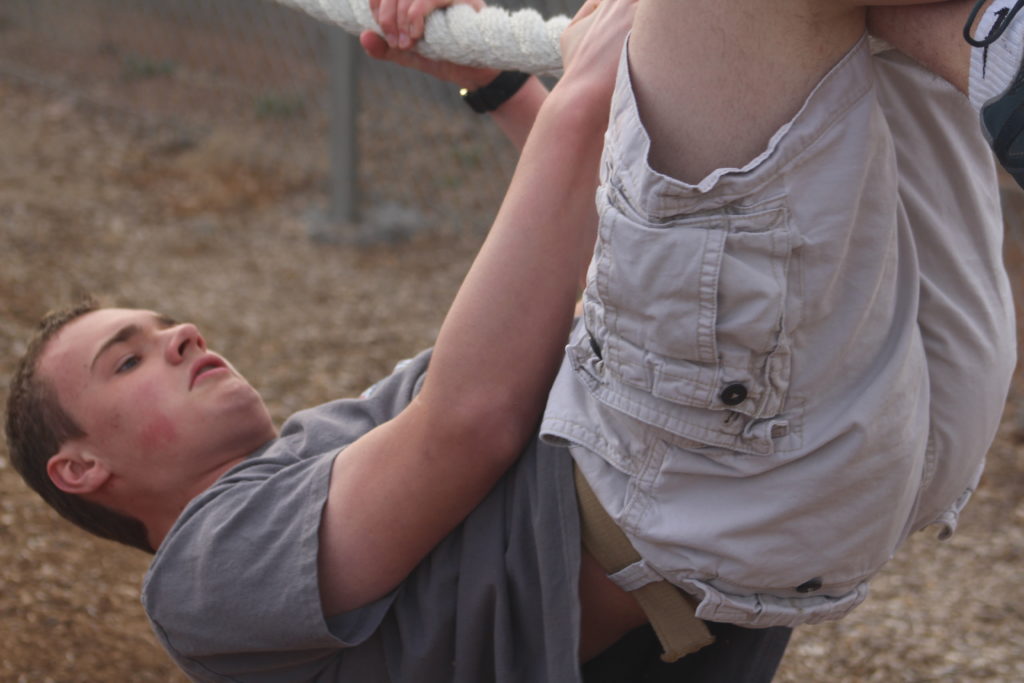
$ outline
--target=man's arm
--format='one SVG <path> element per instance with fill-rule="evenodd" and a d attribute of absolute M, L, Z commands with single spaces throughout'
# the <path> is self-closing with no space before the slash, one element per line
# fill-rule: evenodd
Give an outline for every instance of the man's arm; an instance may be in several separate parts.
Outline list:
<path fill-rule="evenodd" d="M 565 75 L 541 109 L 495 223 L 444 321 L 422 393 L 398 416 L 351 445 L 336 459 L 320 532 L 319 573 L 324 612 L 329 615 L 359 607 L 391 591 L 425 555 L 471 511 L 511 463 L 534 432 L 569 329 L 581 262 L 589 257 L 596 220 L 593 195 L 614 73 L 623 38 L 632 18 L 633 0 L 606 0 L 599 6 L 587 3 L 563 39 L 569 57 Z"/>

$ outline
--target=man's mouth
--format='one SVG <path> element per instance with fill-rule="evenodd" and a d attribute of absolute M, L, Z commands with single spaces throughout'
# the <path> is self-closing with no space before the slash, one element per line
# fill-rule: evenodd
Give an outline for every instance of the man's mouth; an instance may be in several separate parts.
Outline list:
<path fill-rule="evenodd" d="M 191 374 L 191 378 L 189 388 L 191 389 L 195 384 L 200 376 L 215 370 L 226 368 L 226 363 L 216 356 L 211 354 L 199 359 L 193 366 Z"/>

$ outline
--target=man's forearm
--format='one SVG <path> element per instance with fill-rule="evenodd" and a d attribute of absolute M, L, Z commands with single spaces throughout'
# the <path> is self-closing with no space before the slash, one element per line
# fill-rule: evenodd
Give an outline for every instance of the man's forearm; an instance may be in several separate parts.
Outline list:
<path fill-rule="evenodd" d="M 505 405 L 495 410 L 496 429 L 509 429 L 514 423 L 521 439 L 532 429 L 561 355 L 577 292 L 578 274 L 591 253 L 596 219 L 593 199 L 608 102 L 590 102 L 586 91 L 568 84 L 555 90 L 543 105 L 491 232 L 452 307 L 439 336 L 424 397 L 435 391 L 463 397 L 478 410 L 480 400 L 496 406 L 503 397 Z"/>

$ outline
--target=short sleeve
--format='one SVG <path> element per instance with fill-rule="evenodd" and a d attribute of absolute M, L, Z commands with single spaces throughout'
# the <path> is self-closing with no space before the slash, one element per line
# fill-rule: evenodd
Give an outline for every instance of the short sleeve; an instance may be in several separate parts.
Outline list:
<path fill-rule="evenodd" d="M 299 460 L 270 450 L 233 470 L 189 505 L 158 552 L 143 585 L 143 602 L 158 637 L 183 669 L 199 680 L 289 681 L 310 679 L 342 649 L 362 643 L 376 631 L 393 599 L 390 595 L 358 610 L 324 620 L 317 579 L 318 530 L 334 458 L 332 452 Z"/>

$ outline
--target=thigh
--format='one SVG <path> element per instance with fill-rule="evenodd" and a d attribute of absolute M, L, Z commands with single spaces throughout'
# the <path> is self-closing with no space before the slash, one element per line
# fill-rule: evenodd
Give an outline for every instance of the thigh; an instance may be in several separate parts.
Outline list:
<path fill-rule="evenodd" d="M 650 144 L 638 120 L 624 64 L 606 144 L 599 237 L 584 299 L 584 324 L 571 337 L 566 360 L 550 394 L 542 435 L 574 443 L 573 455 L 603 505 L 655 572 L 694 594 L 704 595 L 700 615 L 706 619 L 772 627 L 842 613 L 864 598 L 863 583 L 888 555 L 914 500 L 904 477 L 917 478 L 926 432 L 926 380 L 916 341 L 917 272 L 900 266 L 906 227 L 898 223 L 897 171 L 887 126 L 875 98 L 873 61 L 862 43 L 820 83 L 801 111 L 753 163 L 742 169 L 720 169 L 697 187 L 651 172 L 644 153 Z M 862 456 L 901 444 L 900 462 Z M 820 525 L 824 501 L 846 513 Z M 805 585 L 818 576 L 828 578 L 811 596 Z M 810 567 L 804 548 L 823 546 Z M 763 490 L 788 491 L 786 496 L 764 497 Z M 877 515 L 876 502 L 898 519 Z"/>
<path fill-rule="evenodd" d="M 1016 346 L 1013 302 L 1002 258 L 1003 225 L 994 162 L 980 132 L 977 116 L 963 95 L 894 50 L 876 57 L 880 97 L 891 127 L 900 171 L 900 197 L 907 215 L 919 264 L 921 293 L 918 321 L 930 379 L 930 446 L 927 473 L 913 528 L 939 521 L 952 527 L 966 490 L 973 487 L 999 423 L 1015 361 Z"/>
<path fill-rule="evenodd" d="M 793 116 L 815 84 L 847 52 L 865 30 L 863 9 L 831 0 L 774 0 L 769 11 L 760 0 L 644 0 L 638 8 L 628 48 L 640 111 L 652 138 L 651 163 L 656 170 L 694 184 L 709 172 L 720 167 L 742 167 L 764 148 L 773 132 Z"/>

